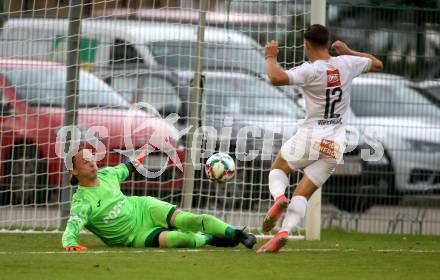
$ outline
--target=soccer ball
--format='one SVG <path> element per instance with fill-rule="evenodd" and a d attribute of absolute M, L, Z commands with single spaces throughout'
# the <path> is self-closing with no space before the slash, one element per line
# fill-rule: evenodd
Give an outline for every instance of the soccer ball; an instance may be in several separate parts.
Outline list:
<path fill-rule="evenodd" d="M 212 181 L 219 182 L 223 183 L 229 181 L 234 177 L 235 173 L 235 163 L 231 156 L 225 153 L 216 153 L 210 157 L 207 161 L 205 165 L 205 172 L 208 178 Z"/>

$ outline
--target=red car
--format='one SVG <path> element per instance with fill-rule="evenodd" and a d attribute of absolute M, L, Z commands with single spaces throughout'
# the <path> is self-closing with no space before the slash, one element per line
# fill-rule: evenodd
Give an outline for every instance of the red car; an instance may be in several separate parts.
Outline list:
<path fill-rule="evenodd" d="M 58 157 L 55 150 L 57 132 L 63 126 L 66 77 L 66 67 L 57 63 L 27 60 L 0 58 L 0 160 L 0 201 L 4 204 L 30 204 L 57 201 L 59 187 L 62 182 L 62 175 L 66 170 L 63 160 Z M 131 125 L 129 139 L 135 149 L 149 143 L 152 135 L 159 136 L 175 150 L 179 159 L 183 164 L 184 149 L 175 142 L 177 130 L 161 118 L 142 110 L 130 108 L 130 104 L 103 82 L 90 73 L 81 71 L 79 81 L 78 127 L 83 132 L 93 126 L 104 126 L 108 131 L 107 137 L 98 139 L 106 146 L 107 152 L 104 159 L 99 162 L 100 165 L 114 165 L 122 161 L 122 156 L 113 150 L 130 148 L 125 145 L 127 138 L 124 120 L 131 119 Z M 145 194 L 145 190 L 178 191 L 183 186 L 183 174 L 176 164 L 176 160 L 171 160 L 163 150 L 157 148 L 147 158 L 148 170 L 155 171 L 166 165 L 165 170 L 159 177 L 149 179 L 137 173 L 123 187 L 128 193 L 141 190 Z"/>

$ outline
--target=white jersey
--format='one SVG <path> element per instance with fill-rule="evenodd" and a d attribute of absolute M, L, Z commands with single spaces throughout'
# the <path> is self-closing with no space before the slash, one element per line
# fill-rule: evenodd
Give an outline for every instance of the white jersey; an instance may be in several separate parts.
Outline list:
<path fill-rule="evenodd" d="M 353 79 L 361 74 L 370 70 L 372 60 L 368 58 L 355 56 L 343 55 L 342 56 L 332 57 L 328 60 L 318 60 L 312 63 L 307 62 L 286 72 L 289 78 L 290 84 L 299 86 L 303 88 L 306 107 L 306 118 L 300 128 L 311 128 L 323 131 L 333 130 L 339 128 L 343 128 L 347 121 L 350 104 L 350 96 Z"/>
<path fill-rule="evenodd" d="M 281 155 L 287 162 L 291 169 L 303 169 L 308 178 L 313 182 L 316 187 L 321 187 L 335 170 L 337 163 L 342 162 L 345 145 L 345 125 L 347 121 L 350 104 L 350 96 L 353 79 L 362 73 L 369 71 L 372 63 L 371 59 L 353 56 L 332 57 L 328 60 L 318 60 L 312 63 L 305 63 L 286 72 L 292 85 L 303 87 L 306 106 L 306 118 L 295 135 L 282 145 Z"/>

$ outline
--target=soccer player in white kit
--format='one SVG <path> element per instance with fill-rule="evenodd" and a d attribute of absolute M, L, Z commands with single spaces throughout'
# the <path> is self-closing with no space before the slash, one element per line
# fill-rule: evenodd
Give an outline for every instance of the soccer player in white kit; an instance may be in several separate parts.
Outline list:
<path fill-rule="evenodd" d="M 299 126 L 298 132 L 283 145 L 272 165 L 272 169 L 269 174 L 269 189 L 275 200 L 274 204 L 265 216 L 263 224 L 263 231 L 270 231 L 276 224 L 284 212 L 287 210 L 281 229 L 274 237 L 259 249 L 257 253 L 266 252 L 277 252 L 287 243 L 289 232 L 305 217 L 308 200 L 316 190 L 322 186 L 335 170 L 336 165 L 341 161 L 345 145 L 345 126 L 350 105 L 350 95 L 353 79 L 362 73 L 382 71 L 383 66 L 382 62 L 370 54 L 353 51 L 344 42 L 336 41 L 331 45 L 329 31 L 325 26 L 314 24 L 307 29 L 304 36 L 305 40 L 305 47 L 310 61 L 292 69 L 285 71 L 277 66 L 278 45 L 277 41 L 271 41 L 265 46 L 266 66 L 267 73 L 273 85 L 295 85 L 303 88 L 306 107 L 306 118 Z M 284 194 L 289 181 L 287 176 L 295 169 L 303 169 L 304 175 L 298 184 L 290 202 Z M 331 57 L 328 51 L 330 47 L 334 49 L 339 56 Z"/>

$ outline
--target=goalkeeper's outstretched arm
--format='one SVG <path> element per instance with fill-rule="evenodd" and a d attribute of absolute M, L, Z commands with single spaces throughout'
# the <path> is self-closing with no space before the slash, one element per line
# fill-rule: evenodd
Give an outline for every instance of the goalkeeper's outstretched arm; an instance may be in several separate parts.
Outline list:
<path fill-rule="evenodd" d="M 116 172 L 116 175 L 121 183 L 130 178 L 130 176 L 135 170 L 137 165 L 142 164 L 146 156 L 146 153 L 142 150 L 135 158 L 133 162 L 128 158 L 124 158 L 123 162 L 117 166 L 111 168 Z M 70 184 L 74 186 L 79 184 L 79 180 L 76 176 L 72 175 L 70 182 Z M 121 165 L 125 165 L 127 169 L 123 168 L 120 168 Z"/>
<path fill-rule="evenodd" d="M 65 250 L 69 251 L 86 250 L 87 248 L 78 244 L 77 241 L 78 236 L 81 230 L 88 221 L 88 216 L 91 210 L 91 206 L 87 201 L 83 200 L 73 200 L 69 219 L 62 237 L 62 245 Z"/>

